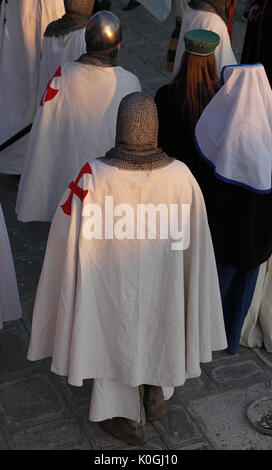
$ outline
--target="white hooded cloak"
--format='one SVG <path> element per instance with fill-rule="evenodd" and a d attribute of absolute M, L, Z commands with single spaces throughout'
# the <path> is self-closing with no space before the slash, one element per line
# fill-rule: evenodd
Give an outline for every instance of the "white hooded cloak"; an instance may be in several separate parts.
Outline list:
<path fill-rule="evenodd" d="M 44 37 L 43 41 L 39 74 L 39 79 L 38 100 L 37 105 L 39 108 L 40 102 L 48 83 L 60 65 L 67 61 L 72 61 L 77 59 L 86 52 L 85 28 L 83 28 L 58 37 Z"/>
<path fill-rule="evenodd" d="M 52 21 L 62 16 L 65 12 L 63 0 L 9 0 L 8 2 L 2 1 L 0 8 L 0 108 L 2 116 L 0 127 L 0 145 L 32 123 L 35 112 L 38 88 L 38 77 L 40 57 L 43 34 L 48 24 Z M 11 174 L 20 174 L 21 172 L 28 139 L 27 135 L 0 152 L 0 172 Z"/>
<path fill-rule="evenodd" d="M 118 66 L 114 67 L 102 67 L 84 64 L 77 62 L 66 62 L 63 66 L 59 67 L 50 85 L 47 89 L 36 114 L 31 132 L 17 197 L 16 212 L 20 221 L 51 221 L 64 191 L 78 169 L 87 161 L 104 155 L 108 150 L 114 146 L 115 140 L 117 114 L 120 102 L 124 96 L 135 91 L 140 91 L 141 87 L 138 78 L 133 74 Z"/>
<path fill-rule="evenodd" d="M 32 361 L 52 357 L 51 370 L 59 375 L 68 376 L 68 383 L 81 387 L 83 379 L 89 378 L 113 380 L 128 387 L 136 387 L 141 384 L 158 385 L 168 387 L 182 385 L 187 378 L 196 377 L 201 374 L 200 363 L 212 361 L 212 351 L 227 348 L 220 293 L 214 254 L 203 197 L 196 181 L 183 162 L 175 161 L 166 167 L 151 171 L 139 172 L 120 170 L 96 160 L 86 164 L 72 186 L 65 193 L 57 210 L 50 231 L 46 253 L 36 298 L 28 357 Z M 178 205 L 179 224 L 184 203 L 190 206 L 190 216 L 182 219 L 183 238 L 189 230 L 190 238 L 183 250 L 173 250 L 173 241 L 170 235 L 161 237 L 159 216 L 153 227 L 157 235 L 156 239 L 136 237 L 136 215 L 140 204 L 153 204 L 157 206 L 161 203 Z M 105 208 L 105 197 L 111 195 L 113 199 L 113 209 Z M 99 227 L 99 216 L 94 220 L 92 211 L 98 211 L 102 209 L 101 233 Z M 134 212 L 129 219 L 123 204 Z M 125 230 L 129 237 L 121 239 L 120 231 Z M 89 231 L 95 228 L 96 238 L 92 238 Z"/>
<path fill-rule="evenodd" d="M 233 53 L 229 36 L 227 26 L 221 17 L 215 13 L 205 11 L 195 10 L 187 6 L 184 13 L 175 59 L 174 66 L 174 74 L 176 74 L 179 68 L 183 54 L 184 54 L 185 50 L 184 36 L 187 31 L 198 29 L 204 29 L 212 31 L 216 33 L 220 36 L 220 42 L 214 52 L 218 68 L 218 72 L 220 73 L 223 66 L 236 64 L 237 62 Z"/>
<path fill-rule="evenodd" d="M 0 287 L 0 330 L 3 326 L 3 322 L 14 320 L 21 318 L 21 314 L 22 310 L 19 296 L 15 271 L 13 259 L 11 251 L 10 244 L 1 205 L 0 206 L 0 254 L 1 264 Z"/>
<path fill-rule="evenodd" d="M 213 168 L 214 174 L 220 180 L 246 188 L 259 194 L 267 194 L 271 192 L 272 184 L 272 91 L 263 66 L 259 64 L 252 65 L 240 65 L 224 67 L 221 74 L 222 87 L 217 93 L 204 110 L 197 123 L 195 130 L 195 138 L 198 150 L 203 159 Z"/>

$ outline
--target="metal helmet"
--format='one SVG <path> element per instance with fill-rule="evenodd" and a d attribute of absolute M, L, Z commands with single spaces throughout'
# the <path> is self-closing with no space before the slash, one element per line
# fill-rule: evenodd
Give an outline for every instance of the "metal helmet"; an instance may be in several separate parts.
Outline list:
<path fill-rule="evenodd" d="M 95 1 L 96 0 L 64 0 L 64 2 L 66 13 L 77 14 L 77 15 L 88 16 L 92 13 Z"/>
<path fill-rule="evenodd" d="M 112 49 L 118 45 L 122 40 L 122 35 L 121 24 L 119 18 L 115 15 L 109 11 L 103 10 L 93 15 L 88 22 L 85 35 L 87 50 L 88 53 L 94 51 L 104 51 Z"/>
<path fill-rule="evenodd" d="M 158 116 L 156 104 L 150 96 L 142 92 L 133 92 L 123 98 L 120 104 L 118 112 L 116 131 L 116 145 L 120 145 L 129 148 L 136 148 L 142 151 L 149 149 L 158 149 Z"/>

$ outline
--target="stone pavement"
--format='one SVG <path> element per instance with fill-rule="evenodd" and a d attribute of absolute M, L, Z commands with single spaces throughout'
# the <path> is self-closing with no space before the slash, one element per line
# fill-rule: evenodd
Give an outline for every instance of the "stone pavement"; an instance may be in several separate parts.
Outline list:
<path fill-rule="evenodd" d="M 0 332 L 0 449 L 113 449 L 120 450 L 133 448 L 106 434 L 99 425 L 88 421 L 88 416 L 92 381 L 86 380 L 83 387 L 68 386 L 66 379 L 50 373 L 50 360 L 31 362 L 26 360 L 34 299 L 45 250 L 49 227 L 47 223 L 18 223 L 14 213 L 17 177 L 0 175 L 0 198 L 5 216 L 14 257 L 23 309 L 23 320 L 7 323 Z M 221 450 L 272 449 L 272 438 L 255 432 L 246 419 L 246 410 L 251 402 L 260 397 L 272 395 L 272 355 L 261 349 L 248 349 L 240 346 L 238 354 L 232 357 L 223 352 L 214 353 L 214 362 L 202 365 L 202 376 L 186 382 L 185 386 L 177 389 L 177 401 L 167 415 L 158 421 L 147 425 L 148 440 L 143 448 L 148 450 L 179 449 L 214 449 Z M 120 15 L 124 26 L 124 43 L 121 53 L 121 63 L 140 77 L 144 90 L 153 95 L 158 87 L 169 80 L 169 74 L 164 71 L 168 41 L 174 25 L 173 13 L 162 25 L 142 7 L 129 12 L 121 11 L 119 2 L 113 0 L 113 11 Z M 244 1 L 238 0 L 234 32 L 234 49 L 238 59 L 241 52 L 245 24 L 240 20 Z"/>

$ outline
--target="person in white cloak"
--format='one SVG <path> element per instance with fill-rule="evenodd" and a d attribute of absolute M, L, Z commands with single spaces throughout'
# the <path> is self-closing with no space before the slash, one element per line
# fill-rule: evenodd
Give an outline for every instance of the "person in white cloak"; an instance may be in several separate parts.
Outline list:
<path fill-rule="evenodd" d="M 228 345 L 227 351 L 231 354 L 236 354 L 240 344 L 242 328 L 251 304 L 261 264 L 268 261 L 272 253 L 272 132 L 272 91 L 264 68 L 261 64 L 228 66 L 223 69 L 221 80 L 222 86 L 203 111 L 195 127 L 195 141 L 199 155 L 194 164 L 195 170 L 194 174 L 198 181 L 204 195 L 217 263 Z M 271 293 L 266 300 L 271 299 Z"/>
<path fill-rule="evenodd" d="M 118 107 L 122 98 L 131 92 L 142 90 L 138 78 L 130 72 L 117 65 L 118 50 L 122 37 L 120 21 L 114 14 L 108 11 L 100 11 L 91 17 L 86 28 L 86 41 L 87 53 L 82 55 L 76 62 L 68 62 L 59 67 L 47 88 L 35 117 L 31 133 L 24 166 L 19 186 L 16 207 L 16 212 L 20 221 L 51 221 L 54 215 L 60 198 L 78 168 L 91 158 L 99 157 L 107 151 L 114 145 Z"/>
<path fill-rule="evenodd" d="M 70 384 L 81 387 L 85 378 L 94 378 L 89 419 L 100 422 L 105 430 L 131 444 L 142 444 L 145 439 L 145 419 L 152 420 L 159 419 L 174 401 L 174 387 L 185 384 L 186 379 L 201 376 L 200 363 L 212 361 L 212 351 L 225 349 L 226 342 L 221 301 L 214 254 L 203 198 L 199 186 L 186 165 L 169 157 L 158 148 L 158 117 L 155 103 L 150 96 L 136 91 L 122 99 L 118 114 L 115 146 L 103 157 L 86 163 L 63 196 L 52 223 L 43 267 L 35 303 L 28 359 L 33 361 L 52 356 L 51 371 L 67 377 Z"/>
<path fill-rule="evenodd" d="M 22 312 L 17 283 L 12 254 L 8 235 L 1 205 L 0 203 L 0 253 L 1 265 L 0 288 L 0 330 L 3 326 L 3 322 L 12 321 L 21 318 L 21 314 Z"/>
<path fill-rule="evenodd" d="M 65 9 L 66 13 L 63 17 L 50 23 L 45 30 L 42 46 L 42 50 L 39 74 L 38 106 L 48 83 L 59 66 L 68 61 L 72 61 L 78 59 L 86 50 L 85 31 L 89 16 L 91 15 L 94 5 L 94 0 L 64 0 Z"/>
<path fill-rule="evenodd" d="M 261 265 L 251 305 L 247 314 L 242 331 L 240 344 L 244 346 L 254 348 L 263 346 L 267 352 L 272 353 L 272 258 L 270 257 L 266 262 Z"/>
<path fill-rule="evenodd" d="M 232 49 L 228 30 L 228 26 L 226 10 L 226 4 L 229 3 L 225 0 L 191 0 L 185 10 L 182 22 L 181 30 L 175 57 L 173 73 L 176 74 L 179 68 L 185 49 L 184 36 L 187 31 L 201 29 L 210 30 L 216 33 L 220 36 L 220 43 L 215 52 L 219 75 L 220 75 L 223 66 L 236 64 L 237 62 Z"/>
<path fill-rule="evenodd" d="M 60 17 L 65 13 L 63 0 L 11 0 L 1 2 L 0 9 L 0 107 L 2 115 L 0 130 L 0 172 L 8 174 L 21 174 L 29 134 L 29 130 L 35 114 L 38 89 L 38 77 L 42 40 L 45 29 L 51 21 Z M 19 134 L 21 137 L 17 140 L 12 139 Z M 11 141 L 10 145 L 4 146 Z"/>

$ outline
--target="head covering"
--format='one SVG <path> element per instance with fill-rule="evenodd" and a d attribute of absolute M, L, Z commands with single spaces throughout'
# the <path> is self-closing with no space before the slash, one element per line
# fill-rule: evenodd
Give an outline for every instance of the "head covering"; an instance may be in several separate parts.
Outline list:
<path fill-rule="evenodd" d="M 227 15 L 227 0 L 191 0 L 189 3 L 189 7 L 196 10 L 205 11 L 211 12 L 216 14 L 221 17 L 226 24 L 228 24 Z"/>
<path fill-rule="evenodd" d="M 220 36 L 216 33 L 212 31 L 201 29 L 192 30 L 185 33 L 184 38 L 185 46 L 185 50 L 191 54 L 201 56 L 206 56 L 210 55 L 214 52 L 220 41 Z"/>
<path fill-rule="evenodd" d="M 85 35 L 86 40 L 87 52 L 88 54 L 94 51 L 105 51 L 110 50 L 117 46 L 122 40 L 122 33 L 121 24 L 119 18 L 115 15 L 109 11 L 103 10 L 93 15 L 88 22 Z"/>
<path fill-rule="evenodd" d="M 63 17 L 58 20 L 51 22 L 47 27 L 45 33 L 45 37 L 57 37 L 64 36 L 76 30 L 85 28 L 88 22 L 88 18 L 91 14 L 94 6 L 95 0 L 64 0 L 65 7 L 66 13 Z"/>
<path fill-rule="evenodd" d="M 215 176 L 226 182 L 238 185 L 252 191 L 262 194 L 271 192 L 272 156 L 272 92 L 264 68 L 261 64 L 248 65 L 227 66 L 222 69 L 222 87 L 204 110 L 196 126 L 195 131 L 196 144 L 200 154 L 213 168 Z"/>
<path fill-rule="evenodd" d="M 154 100 L 147 94 L 140 92 L 134 92 L 123 98 L 119 107 L 117 119 L 115 147 L 108 152 L 101 160 L 108 165 L 115 166 L 121 169 L 138 171 L 141 170 L 150 170 L 166 166 L 175 160 L 166 155 L 162 150 L 158 148 L 158 120 L 157 109 Z"/>
<path fill-rule="evenodd" d="M 68 14 L 75 14 L 87 17 L 92 13 L 95 1 L 96 0 L 64 0 L 65 9 Z"/>

